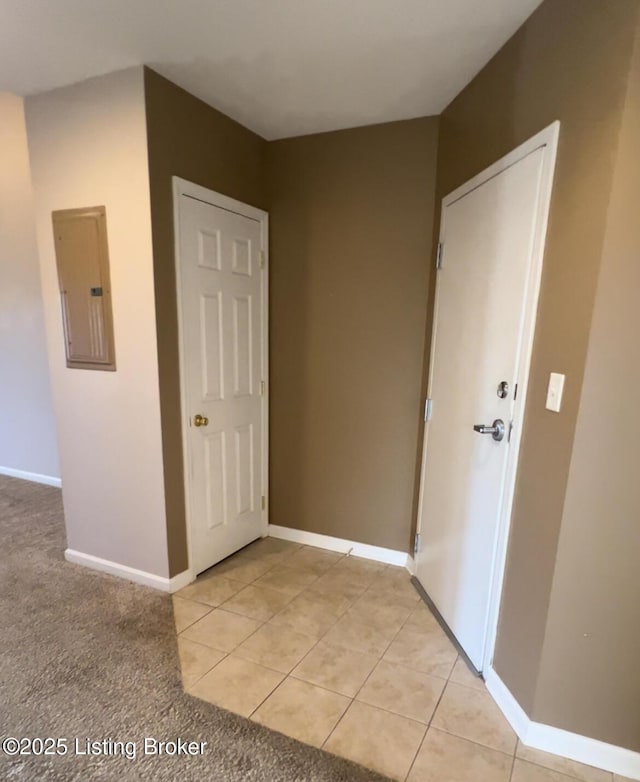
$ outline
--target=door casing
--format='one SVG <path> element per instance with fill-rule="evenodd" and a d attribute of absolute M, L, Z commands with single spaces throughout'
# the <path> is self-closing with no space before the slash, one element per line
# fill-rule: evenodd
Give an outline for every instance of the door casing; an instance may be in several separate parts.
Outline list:
<path fill-rule="evenodd" d="M 264 272 L 261 299 L 262 325 L 261 334 L 261 373 L 264 380 L 264 392 L 262 396 L 262 445 L 261 494 L 266 498 L 261 513 L 262 537 L 268 535 L 269 515 L 268 477 L 269 389 L 268 323 L 269 285 L 268 221 L 267 212 L 181 178 L 172 176 L 173 197 L 174 247 L 178 327 L 181 429 L 183 456 L 183 478 L 185 489 L 185 511 L 189 577 L 192 582 L 197 575 L 193 568 L 192 535 L 192 521 L 189 486 L 189 448 L 186 422 L 190 416 L 187 406 L 185 356 L 188 349 L 184 339 L 181 272 L 180 229 L 180 198 L 185 195 L 212 205 L 258 221 L 261 227 L 261 246 Z"/>
<path fill-rule="evenodd" d="M 519 404 L 515 405 L 512 432 L 503 488 L 504 495 L 494 548 L 487 630 L 483 658 L 483 669 L 486 673 L 491 666 L 495 647 L 499 611 L 503 585 L 507 549 L 524 416 L 526 408 L 529 376 L 542 274 L 543 262 L 560 127 L 560 121 L 555 121 L 483 171 L 443 198 L 442 205 L 444 209 L 539 148 L 543 148 L 543 158 L 539 196 L 536 206 L 535 234 L 530 258 L 529 279 L 524 307 L 523 325 L 518 352 L 518 370 L 517 377 Z M 428 442 L 428 427 L 426 425 L 423 444 L 417 527 L 416 534 L 420 534 L 424 497 L 424 475 Z M 427 397 L 431 396 L 434 369 L 435 337 L 430 350 L 430 362 Z M 434 319 L 438 311 L 438 279 L 436 279 Z"/>

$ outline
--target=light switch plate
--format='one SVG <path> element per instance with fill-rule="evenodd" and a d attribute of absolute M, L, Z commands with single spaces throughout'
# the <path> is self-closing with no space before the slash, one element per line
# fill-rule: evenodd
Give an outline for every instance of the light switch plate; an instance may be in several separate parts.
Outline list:
<path fill-rule="evenodd" d="M 565 380 L 565 375 L 557 373 L 550 373 L 547 395 L 546 402 L 546 409 L 555 412 L 560 412 Z"/>

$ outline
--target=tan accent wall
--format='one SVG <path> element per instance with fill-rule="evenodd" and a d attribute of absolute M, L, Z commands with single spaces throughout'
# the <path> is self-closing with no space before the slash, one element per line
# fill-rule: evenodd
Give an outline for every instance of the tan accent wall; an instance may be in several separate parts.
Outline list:
<path fill-rule="evenodd" d="M 174 576 L 188 567 L 184 500 L 183 465 L 179 384 L 179 368 L 174 251 L 172 176 L 178 176 L 252 205 L 265 208 L 264 161 L 266 141 L 152 71 L 145 68 L 145 88 L 155 285 L 157 338 L 162 428 L 162 444 L 170 575 Z"/>
<path fill-rule="evenodd" d="M 640 198 L 640 30 L 639 26 L 606 226 L 604 246 L 568 483 L 540 671 L 533 713 L 534 719 L 640 752 L 640 576 L 637 564 L 640 554 L 640 483 L 638 476 L 640 437 L 640 408 L 637 397 L 640 386 L 640 225 L 638 214 Z"/>
<path fill-rule="evenodd" d="M 446 109 L 441 118 L 438 164 L 438 196 L 443 196 L 557 118 L 561 121 L 560 143 L 532 362 L 528 409 L 525 421 L 494 667 L 528 714 L 532 713 L 559 536 L 607 218 L 607 212 L 638 4 L 637 0 L 546 0 L 505 46 Z M 562 412 L 556 415 L 543 409 L 549 372 L 564 372 L 567 378 Z"/>
<path fill-rule="evenodd" d="M 438 118 L 425 118 L 270 142 L 268 149 L 271 250 L 271 394 L 270 521 L 277 524 L 404 551 L 409 550 L 416 485 L 416 469 L 421 416 L 421 386 L 432 234 Z"/>
<path fill-rule="evenodd" d="M 424 379 L 420 365 L 428 350 L 431 323 L 433 231 L 428 219 L 440 198 L 557 118 L 562 125 L 525 424 L 495 659 L 496 670 L 532 719 L 638 750 L 638 585 L 636 571 L 639 499 L 633 467 L 639 434 L 632 390 L 638 386 L 634 323 L 638 246 L 634 236 L 637 170 L 630 139 L 637 138 L 637 100 L 627 86 L 639 0 L 547 0 L 439 118 L 428 118 L 267 143 L 150 71 L 146 72 L 146 90 L 167 511 L 171 575 L 186 567 L 170 176 L 176 174 L 271 211 L 271 460 L 270 513 L 272 523 L 407 550 L 410 543 L 415 507 Z M 558 416 L 543 409 L 547 382 L 551 370 L 567 374 L 563 410 Z M 593 419 L 614 403 L 613 429 L 590 427 Z M 612 374 L 629 390 L 611 401 Z M 436 154 L 438 176 L 434 208 Z"/>

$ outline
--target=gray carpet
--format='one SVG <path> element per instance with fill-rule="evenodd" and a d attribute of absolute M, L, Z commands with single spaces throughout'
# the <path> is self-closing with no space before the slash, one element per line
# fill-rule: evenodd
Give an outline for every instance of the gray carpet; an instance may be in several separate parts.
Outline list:
<path fill-rule="evenodd" d="M 122 757 L 24 756 L 9 759 L 0 752 L 0 780 L 217 780 L 235 782 L 307 780 L 321 782 L 384 780 L 382 776 L 290 739 L 233 714 L 186 695 L 181 687 L 170 597 L 161 593 L 64 562 L 65 541 L 60 490 L 0 476 L 0 737 L 48 737 L 107 739 L 142 742 L 145 736 L 210 742 L 203 757 L 140 757 L 132 761 Z"/>

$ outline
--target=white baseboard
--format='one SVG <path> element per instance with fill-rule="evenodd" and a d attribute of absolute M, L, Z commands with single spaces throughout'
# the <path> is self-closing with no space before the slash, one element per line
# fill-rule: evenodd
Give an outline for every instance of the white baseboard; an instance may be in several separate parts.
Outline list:
<path fill-rule="evenodd" d="M 484 674 L 485 681 L 488 691 L 495 701 L 511 726 L 520 739 L 525 743 L 530 724 L 529 718 L 513 695 L 500 678 L 493 668 L 489 668 Z"/>
<path fill-rule="evenodd" d="M 172 594 L 178 591 L 194 581 L 195 577 L 191 571 L 192 570 L 186 570 L 169 579 L 169 588 L 167 591 Z"/>
<path fill-rule="evenodd" d="M 60 488 L 61 486 L 61 479 L 58 477 L 50 476 L 12 468 L 8 467 L 0 466 L 0 475 L 3 475 Z"/>
<path fill-rule="evenodd" d="M 547 725 L 530 720 L 496 672 L 491 667 L 486 673 L 485 678 L 488 690 L 524 745 L 557 755 L 634 780 L 640 780 L 640 753 Z"/>
<path fill-rule="evenodd" d="M 165 592 L 172 593 L 177 591 L 193 581 L 193 577 L 190 571 L 185 571 L 172 578 L 162 577 L 88 554 L 70 549 L 65 549 L 65 559 L 69 562 L 118 577 Z"/>
<path fill-rule="evenodd" d="M 411 558 L 407 553 L 399 551 L 315 533 L 270 524 L 268 528 L 268 535 L 277 538 L 341 553 L 349 553 L 356 556 L 385 563 L 409 568 Z"/>

